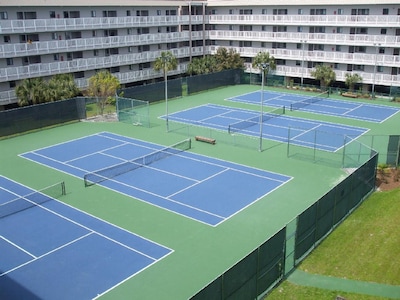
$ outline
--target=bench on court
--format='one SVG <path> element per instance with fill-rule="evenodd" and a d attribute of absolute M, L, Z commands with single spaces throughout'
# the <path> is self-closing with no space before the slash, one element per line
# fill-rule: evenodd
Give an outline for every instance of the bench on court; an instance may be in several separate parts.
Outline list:
<path fill-rule="evenodd" d="M 216 139 L 209 138 L 201 136 L 195 136 L 195 140 L 198 141 L 204 142 L 215 145 L 216 141 Z"/>

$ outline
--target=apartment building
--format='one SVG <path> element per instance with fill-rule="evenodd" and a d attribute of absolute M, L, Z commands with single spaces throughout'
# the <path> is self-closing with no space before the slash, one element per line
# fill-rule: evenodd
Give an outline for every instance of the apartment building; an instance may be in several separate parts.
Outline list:
<path fill-rule="evenodd" d="M 367 91 L 387 91 L 400 86 L 400 3 L 396 0 L 340 0 L 335 2 L 308 0 L 303 1 L 291 0 L 276 1 L 244 0 L 150 0 L 144 1 L 130 0 L 99 1 L 85 0 L 80 1 L 42 0 L 0 0 L 0 107 L 10 107 L 16 104 L 15 88 L 18 83 L 27 78 L 41 77 L 46 78 L 62 73 L 72 73 L 79 88 L 85 89 L 88 79 L 100 69 L 106 69 L 118 77 L 123 85 L 128 86 L 162 79 L 162 74 L 153 70 L 152 62 L 164 51 L 170 50 L 179 60 L 178 69 L 170 72 L 171 77 L 185 74 L 188 64 L 193 58 L 215 53 L 218 47 L 234 48 L 246 61 L 246 72 L 259 72 L 251 68 L 251 60 L 259 51 L 268 51 L 277 60 L 277 68 L 274 73 L 301 84 L 312 82 L 311 70 L 319 63 L 330 64 L 336 73 L 337 84 L 343 84 L 346 73 L 359 73 L 363 79 L 363 89 Z"/>

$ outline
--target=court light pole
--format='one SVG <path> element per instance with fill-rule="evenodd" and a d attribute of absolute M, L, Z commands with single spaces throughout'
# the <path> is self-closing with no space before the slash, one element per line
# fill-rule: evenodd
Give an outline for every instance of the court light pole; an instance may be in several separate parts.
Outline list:
<path fill-rule="evenodd" d="M 258 66 L 262 73 L 262 79 L 261 98 L 261 103 L 260 122 L 260 132 L 259 149 L 260 153 L 262 151 L 262 147 L 263 131 L 263 111 L 264 93 L 264 83 L 265 73 L 268 69 L 269 67 L 269 63 L 260 63 L 259 66 Z"/>
<path fill-rule="evenodd" d="M 165 94 L 166 112 L 166 131 L 169 132 L 168 112 L 168 94 L 167 75 L 167 65 L 170 59 L 170 57 L 166 55 L 161 57 L 163 65 L 164 76 L 165 88 Z"/>
<path fill-rule="evenodd" d="M 378 47 L 382 44 L 378 44 L 374 43 L 375 49 L 375 55 L 374 64 L 373 79 L 372 88 L 371 95 L 372 93 L 372 98 L 375 98 L 375 85 L 376 75 L 377 67 L 377 63 Z"/>
<path fill-rule="evenodd" d="M 303 87 L 304 75 L 304 60 L 305 52 L 304 54 L 305 50 L 304 52 L 305 43 L 308 41 L 304 40 L 300 40 L 300 41 L 302 45 L 302 54 L 301 71 L 301 87 Z"/>

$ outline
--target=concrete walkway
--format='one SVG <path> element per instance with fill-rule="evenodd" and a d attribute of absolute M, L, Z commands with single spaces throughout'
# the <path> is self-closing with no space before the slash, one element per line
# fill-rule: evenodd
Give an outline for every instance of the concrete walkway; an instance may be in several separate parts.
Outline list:
<path fill-rule="evenodd" d="M 374 296 L 378 296 L 395 299 L 400 299 L 400 286 L 396 286 L 383 284 L 360 281 L 327 276 L 308 273 L 297 269 L 288 277 L 288 281 L 294 284 L 305 286 L 314 287 L 323 289 L 347 292 L 353 293 L 364 294 Z"/>

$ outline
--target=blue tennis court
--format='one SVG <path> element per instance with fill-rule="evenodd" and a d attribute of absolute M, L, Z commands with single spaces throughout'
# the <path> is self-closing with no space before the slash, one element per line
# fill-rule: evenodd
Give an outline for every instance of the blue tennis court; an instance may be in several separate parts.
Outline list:
<path fill-rule="evenodd" d="M 141 237 L 67 205 L 47 195 L 27 187 L 0 175 L 0 299 L 92 299 L 101 295 L 170 254 L 172 250 Z"/>
<path fill-rule="evenodd" d="M 107 132 L 100 133 L 22 154 L 22 157 L 78 177 L 134 198 L 209 225 L 216 226 L 265 196 L 289 181 L 291 177 L 192 153 L 188 151 L 173 151 L 169 148 L 135 139 Z M 145 162 L 149 156 L 149 161 Z"/>
<path fill-rule="evenodd" d="M 366 133 L 369 129 L 301 118 L 291 117 L 283 114 L 283 109 L 279 109 L 272 112 L 264 112 L 262 126 L 263 124 L 262 136 L 266 139 L 281 142 L 286 142 L 290 139 L 291 144 L 327 151 L 334 152 L 338 150 L 348 143 Z M 206 127 L 230 132 L 232 134 L 243 134 L 256 137 L 260 137 L 260 112 L 212 104 L 208 104 L 173 113 L 169 115 L 169 120 L 177 122 Z"/>
<path fill-rule="evenodd" d="M 399 109 L 393 107 L 381 105 L 367 104 L 351 101 L 344 101 L 331 99 L 327 97 L 327 94 L 314 96 L 286 93 L 281 93 L 269 91 L 264 91 L 263 94 L 264 99 L 263 103 L 268 106 L 275 107 L 280 107 L 285 106 L 288 110 L 292 106 L 294 110 L 300 110 L 318 114 L 322 114 L 373 122 L 379 123 L 383 122 L 395 114 L 398 113 Z M 229 98 L 227 100 L 252 104 L 256 105 L 260 105 L 261 101 L 261 91 L 256 91 L 254 92 L 248 93 Z"/>

